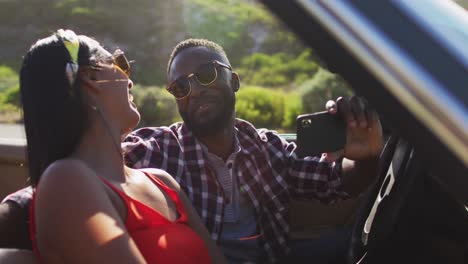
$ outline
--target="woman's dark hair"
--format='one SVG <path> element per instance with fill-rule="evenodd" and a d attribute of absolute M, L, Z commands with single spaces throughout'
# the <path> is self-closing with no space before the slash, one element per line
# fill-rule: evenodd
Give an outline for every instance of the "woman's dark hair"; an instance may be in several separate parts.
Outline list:
<path fill-rule="evenodd" d="M 45 169 L 54 161 L 69 156 L 75 149 L 88 125 L 88 105 L 82 92 L 79 78 L 77 78 L 73 85 L 70 85 L 65 73 L 66 64 L 71 61 L 69 53 L 63 43 L 55 34 L 36 42 L 30 49 L 24 58 L 20 73 L 20 91 L 24 117 L 24 123 L 27 141 L 27 155 L 30 183 L 36 186 Z M 78 36 L 80 44 L 78 55 L 78 67 L 89 65 L 105 55 L 98 42 L 85 36 Z"/>

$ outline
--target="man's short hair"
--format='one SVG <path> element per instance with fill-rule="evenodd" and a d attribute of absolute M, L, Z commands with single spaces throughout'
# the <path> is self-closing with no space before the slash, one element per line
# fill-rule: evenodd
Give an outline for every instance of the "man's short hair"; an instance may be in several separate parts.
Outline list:
<path fill-rule="evenodd" d="M 189 38 L 177 44 L 170 55 L 167 67 L 167 74 L 169 74 L 169 71 L 172 63 L 177 54 L 186 49 L 194 47 L 204 47 L 210 50 L 211 50 L 225 58 L 227 63 L 229 63 L 227 56 L 223 48 L 218 44 L 209 40 L 205 39 L 201 39 Z"/>

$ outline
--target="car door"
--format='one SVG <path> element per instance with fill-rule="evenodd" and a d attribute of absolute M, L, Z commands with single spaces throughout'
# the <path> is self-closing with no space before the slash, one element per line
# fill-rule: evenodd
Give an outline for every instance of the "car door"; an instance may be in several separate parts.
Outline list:
<path fill-rule="evenodd" d="M 364 204 L 358 217 L 353 236 L 354 242 L 359 244 L 359 250 L 355 251 L 356 244 L 351 244 L 350 263 L 396 263 L 406 263 L 426 261 L 433 263 L 464 263 L 466 256 L 468 213 L 468 103 L 468 45 L 468 31 L 467 12 L 451 1 L 318 1 L 309 0 L 287 1 L 263 0 L 265 4 L 306 43 L 316 51 L 332 71 L 339 74 L 350 83 L 356 93 L 367 98 L 370 104 L 376 108 L 393 139 L 381 158 L 380 177 Z M 371 224 L 372 228 L 367 235 L 363 230 Z M 411 258 L 405 258 L 404 253 L 412 254 Z"/>

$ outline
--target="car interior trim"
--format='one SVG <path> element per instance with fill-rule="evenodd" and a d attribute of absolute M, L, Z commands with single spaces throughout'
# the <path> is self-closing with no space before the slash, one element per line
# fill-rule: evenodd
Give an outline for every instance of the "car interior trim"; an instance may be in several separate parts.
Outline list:
<path fill-rule="evenodd" d="M 468 116 L 463 105 L 441 88 L 441 84 L 426 73 L 417 63 L 402 55 L 404 51 L 392 44 L 390 40 L 369 23 L 350 6 L 342 1 L 316 1 L 298 0 L 297 2 L 311 15 L 315 17 L 347 49 L 383 82 L 395 97 L 428 128 L 438 135 L 446 146 L 453 151 L 462 162 L 468 167 Z M 384 54 L 397 55 L 390 58 Z M 452 106 L 448 108 L 443 108 L 448 104 Z M 409 78 L 414 75 L 418 78 Z"/>

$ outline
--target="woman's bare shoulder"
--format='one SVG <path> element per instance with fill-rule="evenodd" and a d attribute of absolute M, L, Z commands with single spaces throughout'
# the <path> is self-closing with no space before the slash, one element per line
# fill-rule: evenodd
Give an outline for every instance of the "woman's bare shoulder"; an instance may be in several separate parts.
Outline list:
<path fill-rule="evenodd" d="M 176 180 L 167 172 L 163 170 L 155 168 L 143 168 L 145 169 L 140 169 L 138 170 L 143 171 L 151 174 L 163 181 L 167 186 L 177 191 L 181 190 L 180 189 L 180 187 Z"/>
<path fill-rule="evenodd" d="M 91 199 L 105 199 L 104 185 L 102 184 L 94 171 L 82 161 L 77 159 L 62 159 L 54 162 L 46 169 L 42 175 L 36 188 L 37 200 L 37 208 L 45 206 L 51 208 L 65 208 L 73 203 L 75 207 L 82 206 L 91 208 L 92 201 L 88 204 L 84 203 L 84 200 Z"/>
<path fill-rule="evenodd" d="M 95 181 L 95 172 L 88 167 L 83 161 L 76 159 L 62 159 L 56 161 L 49 165 L 47 169 L 43 173 L 39 182 L 40 185 L 40 189 L 46 189 L 60 187 L 62 188 L 68 186 L 77 186 L 86 185 L 90 183 Z"/>

